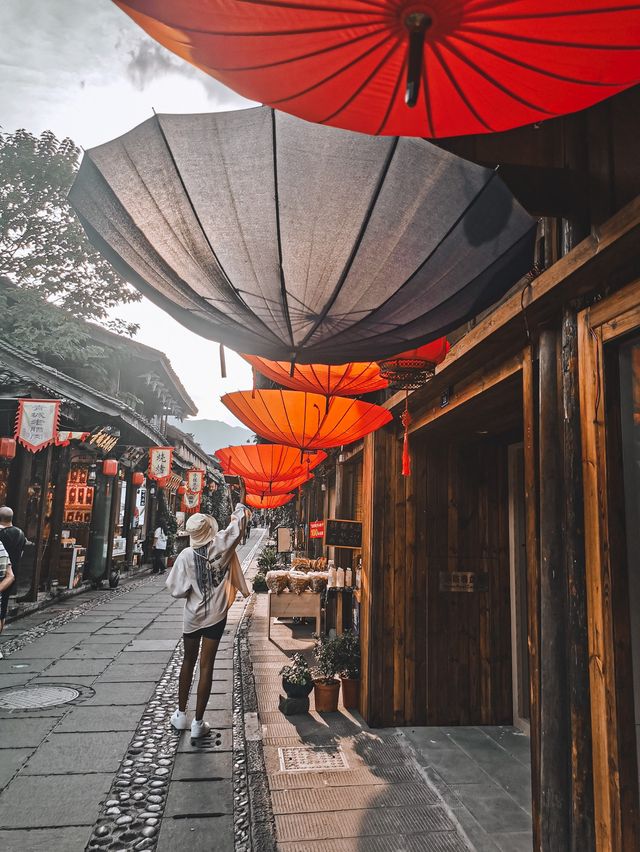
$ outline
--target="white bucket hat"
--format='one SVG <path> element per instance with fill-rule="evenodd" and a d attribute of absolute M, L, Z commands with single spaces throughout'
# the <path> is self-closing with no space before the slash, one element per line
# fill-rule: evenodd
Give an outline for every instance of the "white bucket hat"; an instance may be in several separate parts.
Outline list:
<path fill-rule="evenodd" d="M 196 548 L 204 546 L 210 543 L 218 532 L 218 525 L 214 517 L 200 513 L 195 513 L 188 518 L 185 527 L 190 536 L 190 543 L 191 547 Z"/>

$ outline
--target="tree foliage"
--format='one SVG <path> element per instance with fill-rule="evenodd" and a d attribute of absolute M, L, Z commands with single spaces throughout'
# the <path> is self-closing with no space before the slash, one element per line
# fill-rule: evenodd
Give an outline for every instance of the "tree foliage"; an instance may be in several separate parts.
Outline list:
<path fill-rule="evenodd" d="M 0 333 L 16 345 L 38 354 L 44 354 L 54 341 L 57 351 L 64 349 L 76 355 L 83 353 L 90 341 L 79 320 L 93 320 L 117 332 L 133 334 L 137 326 L 110 317 L 109 311 L 118 305 L 139 300 L 139 294 L 129 286 L 91 244 L 67 200 L 67 195 L 78 168 L 79 148 L 69 139 L 59 140 L 48 130 L 38 137 L 24 130 L 0 134 L 0 275 L 20 289 L 23 298 L 7 300 L 6 287 L 1 294 L 3 318 Z"/>

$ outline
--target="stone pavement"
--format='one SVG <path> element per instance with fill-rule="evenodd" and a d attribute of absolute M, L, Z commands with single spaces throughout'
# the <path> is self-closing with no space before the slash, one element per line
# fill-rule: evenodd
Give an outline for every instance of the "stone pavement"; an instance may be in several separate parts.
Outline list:
<path fill-rule="evenodd" d="M 434 728 L 372 730 L 359 715 L 340 707 L 337 714 L 314 713 L 311 695 L 311 714 L 286 718 L 278 710 L 278 695 L 281 690 L 279 669 L 290 654 L 302 650 L 309 659 L 312 627 L 273 623 L 271 644 L 267 639 L 267 595 L 258 595 L 255 600 L 250 629 L 249 650 L 255 681 L 257 713 L 262 735 L 263 766 L 255 769 L 256 773 L 266 767 L 272 814 L 261 813 L 275 825 L 278 852 L 417 852 L 471 850 L 486 852 L 531 850 L 528 739 L 507 728 Z"/>
<path fill-rule="evenodd" d="M 191 747 L 188 732 L 179 737 L 167 723 L 175 706 L 178 670 L 181 660 L 182 601 L 173 601 L 165 591 L 163 577 L 147 576 L 116 589 L 87 593 L 10 624 L 1 639 L 5 659 L 0 660 L 0 845 L 5 850 L 68 852 L 90 849 L 209 849 L 230 850 L 234 849 L 232 762 L 232 716 L 233 636 L 245 603 L 238 601 L 231 610 L 217 660 L 207 718 L 216 730 L 203 748 Z M 17 687 L 28 687 L 30 696 L 55 702 L 38 709 L 7 709 L 8 692 Z M 249 543 L 239 550 L 240 559 L 248 561 L 263 537 L 263 530 L 253 530 Z M 72 690 L 73 703 L 58 704 L 50 688 Z"/>

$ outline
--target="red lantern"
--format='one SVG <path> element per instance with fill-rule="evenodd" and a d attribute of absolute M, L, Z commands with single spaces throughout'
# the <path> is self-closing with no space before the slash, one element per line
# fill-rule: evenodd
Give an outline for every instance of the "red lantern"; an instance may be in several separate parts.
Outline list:
<path fill-rule="evenodd" d="M 106 476 L 116 476 L 118 472 L 118 461 L 114 459 L 107 459 L 103 461 L 103 474 Z"/>
<path fill-rule="evenodd" d="M 145 481 L 145 477 L 143 473 L 139 471 L 135 471 L 132 475 L 131 481 L 133 486 L 137 488 L 142 486 Z"/>
<path fill-rule="evenodd" d="M 180 495 L 184 495 L 186 492 L 186 485 L 184 481 L 180 484 L 180 485 L 177 490 L 177 494 Z"/>
<path fill-rule="evenodd" d="M 8 437 L 2 437 L 0 440 L 0 458 L 12 459 L 15 458 L 16 452 L 16 440 Z"/>
<path fill-rule="evenodd" d="M 416 349 L 405 351 L 387 359 L 381 360 L 379 363 L 381 375 L 388 381 L 392 389 L 417 389 L 427 382 L 435 373 L 436 366 L 442 362 L 448 353 L 450 346 L 446 338 L 442 337 Z"/>

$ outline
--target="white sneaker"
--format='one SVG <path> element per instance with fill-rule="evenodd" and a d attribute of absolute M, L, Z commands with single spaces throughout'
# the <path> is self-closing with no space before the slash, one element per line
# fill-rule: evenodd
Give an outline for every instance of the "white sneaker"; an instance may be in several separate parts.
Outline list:
<path fill-rule="evenodd" d="M 181 731 L 186 730 L 189 726 L 186 713 L 176 709 L 170 720 L 171 724 L 176 730 Z"/>
<path fill-rule="evenodd" d="M 198 739 L 209 736 L 211 731 L 210 727 L 207 723 L 202 720 L 197 720 L 195 718 L 191 724 L 191 741 Z"/>

